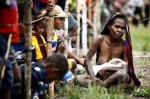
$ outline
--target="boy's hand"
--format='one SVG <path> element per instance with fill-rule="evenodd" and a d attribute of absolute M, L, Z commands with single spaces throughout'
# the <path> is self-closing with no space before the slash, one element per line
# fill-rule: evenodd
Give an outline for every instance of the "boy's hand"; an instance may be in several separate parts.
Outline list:
<path fill-rule="evenodd" d="M 94 77 L 93 76 L 92 81 L 97 84 L 103 85 L 103 81 L 100 79 L 96 77 Z"/>
<path fill-rule="evenodd" d="M 49 13 L 53 10 L 54 6 L 51 1 L 48 1 L 47 6 L 47 13 L 49 16 Z"/>
<path fill-rule="evenodd" d="M 59 46 L 58 47 L 58 52 L 63 53 L 64 53 L 66 46 L 64 42 L 60 42 Z"/>

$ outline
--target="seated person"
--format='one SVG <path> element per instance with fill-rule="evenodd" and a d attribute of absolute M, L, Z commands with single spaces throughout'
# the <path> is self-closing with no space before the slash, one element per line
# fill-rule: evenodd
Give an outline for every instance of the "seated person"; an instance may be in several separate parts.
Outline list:
<path fill-rule="evenodd" d="M 54 16 L 55 14 L 54 21 L 54 31 L 52 41 L 52 51 L 58 54 L 64 54 L 65 46 L 63 40 L 59 39 L 61 38 L 63 37 L 61 37 L 57 34 L 55 30 L 59 30 L 63 28 L 65 18 L 66 14 L 65 13 L 61 8 L 60 6 L 56 5 L 55 4 L 54 11 Z M 76 61 L 73 59 L 68 59 L 69 69 L 71 71 L 73 71 L 76 67 Z M 48 33 L 47 32 L 45 28 L 48 26 L 45 26 L 44 30 L 45 30 L 43 34 L 45 35 L 43 35 L 45 38 L 46 40 L 46 36 L 44 36 Z"/>
<path fill-rule="evenodd" d="M 31 72 L 32 73 L 31 76 L 32 76 L 31 83 L 31 95 L 34 96 L 34 94 L 38 94 L 39 98 L 40 99 L 46 99 L 46 95 L 48 91 L 48 84 L 56 80 L 60 80 L 63 79 L 64 75 L 68 72 L 68 65 L 67 60 L 64 55 L 54 54 L 52 54 L 52 55 L 48 57 L 44 60 L 42 64 L 34 63 L 32 63 Z M 22 94 L 21 99 L 24 97 L 24 80 L 25 66 L 24 64 L 20 66 L 21 73 L 22 77 Z"/>
<path fill-rule="evenodd" d="M 25 57 L 26 59 L 25 55 L 26 51 L 25 53 L 25 37 L 26 31 L 25 20 L 24 5 L 20 4 L 22 5 L 18 5 L 19 19 L 19 42 L 17 43 L 12 43 L 12 47 L 14 48 L 15 52 L 15 56 L 19 65 L 26 63 L 25 62 Z M 32 61 L 36 61 L 35 56 L 35 51 L 33 48 L 32 53 Z"/>
<path fill-rule="evenodd" d="M 111 86 L 120 84 L 125 83 L 129 85 L 134 84 L 130 87 L 138 86 L 141 84 L 134 72 L 133 62 L 132 55 L 132 47 L 130 41 L 131 41 L 128 23 L 127 17 L 119 13 L 116 13 L 111 16 L 106 25 L 99 36 L 94 40 L 85 58 L 85 67 L 91 79 L 98 82 L 102 85 L 106 87 L 111 87 Z M 98 71 L 100 75 L 106 76 L 105 79 L 96 78 L 92 66 L 90 62 L 95 53 L 97 53 L 96 62 L 97 65 L 101 65 L 113 59 L 114 58 L 118 58 L 126 62 L 128 62 L 127 69 L 114 67 L 108 67 L 104 68 L 99 71 Z M 125 33 L 125 40 L 126 38 L 125 42 L 122 37 Z M 108 73 L 111 75 L 107 76 Z"/>
<path fill-rule="evenodd" d="M 26 31 L 25 20 L 24 5 L 22 4 L 18 4 L 19 18 L 19 34 L 20 32 L 19 37 L 20 39 L 18 43 L 12 43 L 12 46 L 15 50 L 15 55 L 17 59 L 19 65 L 24 63 L 25 61 L 25 57 L 26 59 L 25 55 L 26 51 L 25 50 L 25 36 L 26 32 L 25 29 Z M 46 53 L 46 50 L 42 50 L 45 49 L 44 40 L 44 39 L 41 35 L 35 35 L 35 32 L 34 35 L 32 37 L 32 61 L 42 63 L 44 57 L 44 59 L 47 57 L 45 53 Z M 35 26 L 34 25 L 34 30 L 37 32 L 43 32 L 41 31 L 43 27 L 40 26 L 43 26 L 44 22 L 43 24 L 43 19 L 42 19 L 38 21 L 33 21 Z M 38 46 L 41 44 L 43 46 Z M 38 36 L 38 38 L 36 37 Z"/>
<path fill-rule="evenodd" d="M 42 63 L 43 59 L 45 59 L 47 56 L 46 42 L 44 38 L 41 34 L 43 33 L 43 28 L 45 24 L 44 19 L 45 18 L 40 18 L 40 20 L 39 18 L 37 22 L 36 20 L 33 24 L 34 24 L 32 34 L 32 38 L 31 36 L 32 40 L 32 45 L 35 49 L 36 57 L 36 61 L 40 63 Z"/>

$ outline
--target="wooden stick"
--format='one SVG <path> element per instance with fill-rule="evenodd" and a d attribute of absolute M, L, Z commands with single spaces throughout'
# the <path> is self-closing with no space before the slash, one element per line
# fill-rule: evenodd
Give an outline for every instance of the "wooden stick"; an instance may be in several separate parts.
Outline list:
<path fill-rule="evenodd" d="M 95 0 L 96 4 L 94 8 L 94 14 L 93 18 L 94 28 L 94 38 L 96 38 L 98 33 L 98 30 L 100 30 L 100 11 L 101 13 L 100 6 L 100 1 L 97 0 L 96 2 Z"/>
<path fill-rule="evenodd" d="M 8 58 L 10 50 L 11 42 L 12 34 L 9 34 L 7 43 L 7 47 L 6 52 L 4 57 L 4 61 L 2 61 L 1 65 L 2 63 L 2 65 L 0 69 L 0 85 L 1 85 L 3 77 L 4 77 L 4 75 L 6 68 L 6 61 Z"/>
<path fill-rule="evenodd" d="M 30 99 L 31 97 L 31 54 L 32 56 L 31 49 L 31 43 L 32 29 L 32 23 L 31 25 L 32 17 L 31 13 L 32 5 L 32 0 L 25 0 L 25 10 L 26 24 L 26 37 L 25 42 L 26 54 L 26 58 L 25 73 L 25 86 L 24 84 L 25 88 L 25 99 Z"/>
<path fill-rule="evenodd" d="M 50 41 L 51 43 L 52 39 L 53 31 L 54 21 L 54 17 L 50 17 L 48 18 L 48 22 L 47 25 L 48 23 L 47 28 L 47 41 Z M 47 56 L 50 56 L 52 53 L 52 44 L 48 43 L 47 46 Z M 49 16 L 54 16 L 53 15 L 53 11 L 50 11 Z M 49 0 L 50 3 L 51 1 L 52 5 L 54 5 L 54 1 L 53 0 Z"/>
<path fill-rule="evenodd" d="M 77 0 L 76 5 L 77 5 L 76 9 L 77 8 L 76 10 L 77 14 L 77 22 L 79 29 L 78 27 L 77 33 L 76 46 L 76 52 L 79 56 L 80 44 L 80 13 L 79 4 L 79 0 Z"/>
<path fill-rule="evenodd" d="M 92 23 L 92 12 L 91 8 L 89 9 L 88 10 L 88 18 Z M 92 0 L 89 0 L 88 2 L 88 6 L 91 7 L 92 3 Z"/>
<path fill-rule="evenodd" d="M 52 40 L 53 33 L 54 21 L 54 17 L 52 17 L 53 15 L 53 11 L 54 10 L 50 11 L 48 19 L 47 28 L 47 41 L 51 42 Z M 53 82 L 49 84 L 49 88 L 48 91 L 49 89 L 48 94 L 51 98 L 52 97 L 54 96 L 54 83 L 56 82 Z M 47 43 L 47 56 L 53 55 L 52 54 L 52 44 L 51 43 Z M 50 3 L 51 1 L 52 5 L 54 5 L 54 1 L 53 0 L 49 0 Z M 51 16 L 51 17 L 50 18 L 50 16 Z"/>
<path fill-rule="evenodd" d="M 65 20 L 65 37 L 68 37 L 68 15 L 69 13 L 68 12 L 69 0 L 66 0 L 65 11 L 66 15 Z M 65 39 L 65 43 L 66 47 L 65 49 L 65 53 L 64 53 L 67 59 L 67 51 L 68 43 L 68 39 Z"/>
<path fill-rule="evenodd" d="M 85 0 L 83 0 L 82 4 L 83 2 L 82 6 L 83 4 L 82 13 L 82 49 L 83 55 L 86 55 L 87 49 L 87 11 L 86 4 Z"/>

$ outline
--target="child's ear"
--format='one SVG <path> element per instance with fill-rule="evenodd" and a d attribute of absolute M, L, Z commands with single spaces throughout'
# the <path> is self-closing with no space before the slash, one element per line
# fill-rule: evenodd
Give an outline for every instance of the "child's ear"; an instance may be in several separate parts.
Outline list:
<path fill-rule="evenodd" d="M 58 74 L 59 70 L 58 69 L 54 69 L 50 72 L 52 72 L 52 74 Z"/>
<path fill-rule="evenodd" d="M 51 75 L 49 76 L 51 76 L 53 80 L 60 80 L 60 71 L 58 69 L 54 69 L 51 71 Z"/>

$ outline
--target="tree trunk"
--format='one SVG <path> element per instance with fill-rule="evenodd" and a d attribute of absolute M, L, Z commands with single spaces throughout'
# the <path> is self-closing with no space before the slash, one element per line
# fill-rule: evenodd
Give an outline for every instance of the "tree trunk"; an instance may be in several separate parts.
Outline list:
<path fill-rule="evenodd" d="M 53 33 L 54 31 L 53 30 L 54 22 L 54 18 L 53 11 L 50 11 L 48 21 L 47 25 L 48 23 L 47 28 L 47 40 L 49 43 L 47 45 L 47 56 L 50 56 L 52 53 L 52 43 L 51 45 Z M 54 1 L 53 0 L 48 0 L 53 4 L 54 6 Z"/>
<path fill-rule="evenodd" d="M 26 44 L 25 42 L 26 54 L 26 58 L 25 73 L 25 86 L 24 84 L 25 88 L 25 99 L 30 99 L 31 95 L 31 54 L 32 56 L 31 47 L 31 43 L 32 29 L 32 23 L 31 25 L 32 17 L 31 13 L 32 5 L 32 1 L 30 0 L 25 0 L 25 11 L 26 25 L 26 38 L 25 40 Z"/>
<path fill-rule="evenodd" d="M 52 38 L 54 30 L 53 31 L 54 23 L 54 16 L 53 11 L 50 11 L 48 19 L 47 28 L 47 41 L 50 43 L 47 43 L 47 57 L 51 55 L 52 55 L 52 44 L 51 41 L 52 43 Z M 55 82 L 54 81 L 49 84 L 49 88 L 48 95 L 51 97 L 55 96 L 54 95 L 54 84 Z M 49 0 L 50 3 L 51 1 L 52 5 L 54 5 L 54 1 L 53 0 Z"/>

